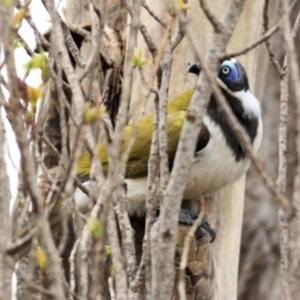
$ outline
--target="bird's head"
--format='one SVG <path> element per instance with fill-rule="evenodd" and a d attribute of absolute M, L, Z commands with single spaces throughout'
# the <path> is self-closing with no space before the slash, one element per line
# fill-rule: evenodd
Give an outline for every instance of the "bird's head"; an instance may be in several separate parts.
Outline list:
<path fill-rule="evenodd" d="M 225 60 L 221 63 L 218 75 L 217 81 L 220 87 L 224 89 L 228 89 L 233 92 L 245 91 L 249 90 L 248 78 L 246 72 L 241 63 L 236 60 L 237 59 L 231 59 Z M 187 71 L 194 74 L 198 76 L 201 72 L 201 68 L 199 64 L 193 64 L 188 67 Z"/>
<path fill-rule="evenodd" d="M 239 114 L 242 114 L 243 118 L 260 118 L 261 116 L 260 104 L 253 94 L 249 91 L 249 85 L 247 75 L 245 70 L 240 62 L 233 58 L 225 60 L 221 63 L 217 79 L 217 82 L 219 86 L 224 92 L 227 100 L 233 110 L 240 110 Z M 199 64 L 193 64 L 188 67 L 187 72 L 193 73 L 198 76 L 201 72 L 201 68 Z M 238 99 L 239 103 L 236 103 Z"/>

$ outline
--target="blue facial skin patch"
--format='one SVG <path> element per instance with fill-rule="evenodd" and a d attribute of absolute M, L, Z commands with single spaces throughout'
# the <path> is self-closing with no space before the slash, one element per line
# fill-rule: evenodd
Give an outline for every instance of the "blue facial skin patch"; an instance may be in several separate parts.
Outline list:
<path fill-rule="evenodd" d="M 228 80 L 232 82 L 236 82 L 239 78 L 239 74 L 237 68 L 234 63 L 230 60 L 224 60 L 221 66 L 221 72 L 222 76 L 223 76 Z M 229 70 L 226 74 L 225 71 L 225 70 L 227 71 L 226 67 L 230 69 Z"/>

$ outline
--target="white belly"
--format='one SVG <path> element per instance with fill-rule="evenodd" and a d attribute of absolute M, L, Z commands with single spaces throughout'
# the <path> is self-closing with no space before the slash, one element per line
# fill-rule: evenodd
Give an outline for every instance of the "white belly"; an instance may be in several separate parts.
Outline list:
<path fill-rule="evenodd" d="M 248 158 L 237 161 L 230 147 L 228 146 L 219 126 L 218 126 L 212 121 L 206 117 L 204 117 L 204 123 L 209 130 L 211 137 L 209 143 L 203 150 L 198 153 L 189 175 L 188 182 L 184 194 L 184 199 L 198 198 L 196 184 L 204 196 L 209 196 L 224 186 L 237 180 L 249 169 L 250 161 Z M 262 135 L 262 123 L 259 121 L 257 136 L 253 143 L 254 151 L 257 152 L 261 143 Z"/>
<path fill-rule="evenodd" d="M 249 159 L 245 159 L 238 162 L 236 162 L 231 150 L 223 147 L 224 148 L 220 148 L 221 153 L 214 151 L 197 159 L 190 172 L 187 185 L 184 194 L 184 199 L 194 199 L 198 198 L 198 190 L 201 191 L 204 196 L 209 196 L 217 191 L 224 186 L 235 181 L 241 177 L 248 169 L 250 165 Z"/>

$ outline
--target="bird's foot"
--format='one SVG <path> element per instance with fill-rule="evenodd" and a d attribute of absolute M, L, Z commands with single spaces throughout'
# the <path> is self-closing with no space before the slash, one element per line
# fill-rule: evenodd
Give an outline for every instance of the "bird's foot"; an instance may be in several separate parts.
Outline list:
<path fill-rule="evenodd" d="M 195 238 L 198 239 L 202 238 L 206 233 L 207 232 L 208 232 L 211 238 L 210 242 L 212 243 L 215 240 L 216 236 L 216 231 L 210 227 L 210 224 L 206 221 L 204 220 L 195 233 Z M 179 219 L 179 223 L 182 224 L 192 226 L 194 222 L 198 217 L 198 214 L 190 210 L 186 209 L 181 209 L 180 212 Z"/>

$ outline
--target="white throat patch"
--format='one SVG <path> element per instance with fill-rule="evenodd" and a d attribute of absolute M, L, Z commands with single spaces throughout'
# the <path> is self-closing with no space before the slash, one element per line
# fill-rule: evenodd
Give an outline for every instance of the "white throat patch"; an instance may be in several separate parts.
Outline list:
<path fill-rule="evenodd" d="M 241 102 L 246 114 L 250 117 L 254 117 L 259 118 L 261 117 L 261 111 L 260 104 L 256 97 L 252 94 L 250 90 L 245 91 L 243 90 L 244 91 L 232 92 L 232 94 L 237 98 L 238 98 Z"/>

